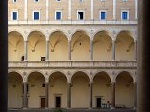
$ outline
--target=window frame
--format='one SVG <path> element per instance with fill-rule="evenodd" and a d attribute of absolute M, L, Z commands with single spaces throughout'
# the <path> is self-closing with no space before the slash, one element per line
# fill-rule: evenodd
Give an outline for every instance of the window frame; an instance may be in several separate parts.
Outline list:
<path fill-rule="evenodd" d="M 124 21 L 128 21 L 130 17 L 129 16 L 129 10 L 121 10 L 121 20 Z M 127 12 L 127 19 L 123 19 L 123 12 Z"/>
<path fill-rule="evenodd" d="M 39 21 L 41 17 L 40 16 L 40 11 L 38 10 L 34 10 L 32 16 L 33 14 L 33 20 L 35 21 Z M 37 12 L 39 13 L 39 19 L 35 19 L 34 17 L 34 13 Z"/>
<path fill-rule="evenodd" d="M 55 10 L 55 20 L 60 21 L 58 20 L 62 20 L 62 10 Z M 57 12 L 60 12 L 61 14 L 60 19 L 57 19 Z"/>
<path fill-rule="evenodd" d="M 85 20 L 85 10 L 77 10 L 77 16 L 77 20 Z M 79 19 L 79 13 L 78 15 L 79 12 L 83 12 L 83 19 Z"/>
<path fill-rule="evenodd" d="M 99 20 L 105 21 L 106 19 L 107 21 L 107 11 L 105 10 L 100 10 L 99 13 Z M 105 12 L 105 19 L 102 19 L 102 12 Z"/>
<path fill-rule="evenodd" d="M 17 21 L 18 19 L 18 12 L 19 11 L 15 10 L 11 12 L 11 20 L 13 21 Z M 12 19 L 14 18 L 13 13 L 16 12 L 16 19 Z"/>

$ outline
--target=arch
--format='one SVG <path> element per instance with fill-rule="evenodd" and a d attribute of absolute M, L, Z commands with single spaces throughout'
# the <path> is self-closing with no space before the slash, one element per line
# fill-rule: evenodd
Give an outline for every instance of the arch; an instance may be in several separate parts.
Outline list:
<path fill-rule="evenodd" d="M 32 33 L 31 31 L 28 37 L 28 48 L 27 46 L 28 50 L 28 60 L 31 61 L 41 61 L 42 59 L 42 57 L 46 57 L 46 39 L 44 34 L 40 31 L 33 31 Z"/>
<path fill-rule="evenodd" d="M 56 101 L 56 97 L 60 97 L 60 98 L 63 103 L 60 104 L 60 107 L 66 108 L 67 106 L 67 89 L 68 85 L 66 84 L 68 84 L 66 75 L 63 73 L 59 71 L 54 71 L 56 72 L 52 72 L 49 78 L 50 86 L 49 85 L 50 90 L 49 94 L 50 100 L 49 100 L 51 105 L 48 105 L 52 108 L 56 108 L 56 104 L 55 106 L 56 102 L 54 101 Z"/>
<path fill-rule="evenodd" d="M 134 39 L 129 31 L 120 31 L 117 35 L 115 42 L 115 46 L 116 50 L 115 48 L 116 54 L 116 60 L 134 60 L 134 52 L 135 48 L 134 43 L 135 45 Z"/>
<path fill-rule="evenodd" d="M 81 30 L 80 31 L 76 31 L 72 36 L 71 41 L 71 50 L 72 60 L 82 61 L 81 60 L 83 61 L 84 60 L 90 60 L 90 38 L 88 34 L 87 36 L 87 33 L 85 31 Z M 79 56 L 80 54 L 80 58 Z"/>
<path fill-rule="evenodd" d="M 57 61 L 55 60 L 60 61 L 68 60 L 68 39 L 66 35 L 65 36 L 64 32 L 60 31 L 56 31 L 52 33 L 51 34 L 49 38 L 49 46 L 50 50 L 49 55 L 51 56 L 50 60 Z"/>
<path fill-rule="evenodd" d="M 71 40 L 72 40 L 73 35 L 78 32 L 83 32 L 88 36 L 90 37 L 90 35 L 88 31 L 84 29 L 76 29 L 76 31 L 75 29 L 73 33 L 72 31 Z"/>
<path fill-rule="evenodd" d="M 116 77 L 115 92 L 116 90 L 116 105 L 119 104 L 124 105 L 126 107 L 133 107 L 134 105 L 134 94 L 135 96 L 134 92 L 135 86 L 134 88 L 134 83 L 133 83 L 134 81 L 132 75 L 130 75 L 130 73 L 126 71 L 123 71 L 119 73 Z"/>
<path fill-rule="evenodd" d="M 53 34 L 53 33 L 57 32 L 61 32 L 62 33 L 66 36 L 67 40 L 69 40 L 68 37 L 68 33 L 65 31 L 61 29 L 62 30 L 58 29 L 54 29 L 56 30 L 52 30 L 49 36 L 49 39 Z"/>
<path fill-rule="evenodd" d="M 94 40 L 95 37 L 98 33 L 103 32 L 106 34 L 110 37 L 111 37 L 111 34 L 108 30 L 96 30 L 98 31 L 94 32 L 92 40 Z M 112 39 L 113 38 L 111 38 L 111 39 Z"/>
<path fill-rule="evenodd" d="M 112 49 L 112 39 L 108 32 L 104 31 L 100 31 L 98 32 L 94 35 L 93 42 L 93 60 L 106 60 L 104 61 L 108 60 L 111 60 L 112 51 L 111 53 Z"/>
<path fill-rule="evenodd" d="M 9 61 L 21 61 L 21 57 L 24 55 L 24 51 L 23 53 L 24 49 L 24 39 L 22 35 L 23 34 L 18 33 L 20 32 L 15 31 L 11 31 L 8 35 L 8 50 L 9 56 L 8 54 Z"/>
<path fill-rule="evenodd" d="M 33 73 L 38 73 L 44 77 L 45 80 L 45 76 L 43 72 L 38 70 L 39 71 L 30 71 L 27 76 L 27 82 L 29 78 Z"/>
<path fill-rule="evenodd" d="M 8 107 L 11 108 L 21 108 L 23 104 L 22 103 L 22 96 L 21 98 L 22 94 L 22 90 L 23 86 L 22 87 L 23 80 L 22 76 L 17 72 L 9 72 L 8 79 Z"/>
<path fill-rule="evenodd" d="M 43 30 L 33 29 L 31 29 L 28 33 L 27 38 L 27 42 L 31 34 L 35 32 L 39 32 L 43 35 L 44 35 L 45 38 L 45 34 Z M 46 41 L 46 38 L 45 39 Z"/>
<path fill-rule="evenodd" d="M 71 82 L 72 86 L 71 91 L 72 89 L 71 94 L 71 100 L 72 98 L 71 103 L 72 101 L 71 106 L 73 108 L 85 108 L 89 107 L 89 101 L 90 93 L 89 95 L 90 91 L 89 93 L 90 89 L 89 85 L 90 83 L 90 79 L 86 73 L 81 71 L 77 71 L 79 72 L 75 72 L 71 78 Z"/>
<path fill-rule="evenodd" d="M 94 80 L 95 76 L 99 74 L 100 72 L 102 74 L 99 75 L 102 75 L 103 72 L 104 74 L 104 75 L 108 76 L 108 77 L 111 83 L 112 81 L 112 79 L 109 73 L 105 71 L 98 71 L 100 70 L 96 71 L 97 72 L 93 73 L 94 74 L 92 78 L 92 82 Z"/>

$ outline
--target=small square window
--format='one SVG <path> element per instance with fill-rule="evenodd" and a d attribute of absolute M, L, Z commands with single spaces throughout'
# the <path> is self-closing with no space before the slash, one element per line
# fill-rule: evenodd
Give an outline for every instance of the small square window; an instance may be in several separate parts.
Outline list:
<path fill-rule="evenodd" d="M 56 20 L 61 20 L 62 16 L 62 14 L 59 10 L 57 13 L 56 11 Z"/>
<path fill-rule="evenodd" d="M 39 2 L 39 0 L 34 0 L 35 2 Z"/>
<path fill-rule="evenodd" d="M 17 0 L 13 0 L 14 3 L 18 1 Z"/>
<path fill-rule="evenodd" d="M 122 20 L 128 20 L 129 17 L 127 16 L 129 16 L 127 11 L 123 11 L 122 14 Z"/>
<path fill-rule="evenodd" d="M 17 20 L 18 19 L 17 15 L 18 17 L 18 13 L 16 12 L 12 12 L 12 20 Z"/>
<path fill-rule="evenodd" d="M 84 12 L 82 11 L 78 11 L 77 15 L 78 13 L 78 20 L 83 20 L 84 18 Z"/>
<path fill-rule="evenodd" d="M 34 20 L 39 20 L 40 19 L 40 15 L 39 12 L 34 12 Z"/>
<path fill-rule="evenodd" d="M 60 2 L 62 0 L 57 0 L 55 1 Z"/>
<path fill-rule="evenodd" d="M 100 19 L 102 20 L 106 20 L 106 12 L 105 11 L 101 11 L 100 14 Z"/>

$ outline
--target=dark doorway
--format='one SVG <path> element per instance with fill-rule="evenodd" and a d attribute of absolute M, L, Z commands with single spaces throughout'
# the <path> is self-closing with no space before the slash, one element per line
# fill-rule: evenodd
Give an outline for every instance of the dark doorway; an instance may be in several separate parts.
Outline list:
<path fill-rule="evenodd" d="M 45 108 L 45 98 L 41 98 L 41 108 Z"/>
<path fill-rule="evenodd" d="M 101 98 L 96 98 L 96 106 L 97 108 L 101 108 Z"/>
<path fill-rule="evenodd" d="M 60 96 L 56 96 L 55 99 L 55 101 L 56 105 L 55 103 L 56 107 L 57 108 L 61 107 L 61 97 Z"/>

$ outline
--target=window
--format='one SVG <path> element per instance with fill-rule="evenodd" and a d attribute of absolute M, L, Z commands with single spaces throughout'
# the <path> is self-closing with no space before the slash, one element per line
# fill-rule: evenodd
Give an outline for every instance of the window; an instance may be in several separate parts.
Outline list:
<path fill-rule="evenodd" d="M 79 2 L 83 2 L 83 0 L 79 0 Z"/>
<path fill-rule="evenodd" d="M 78 11 L 77 14 L 77 19 L 80 20 L 84 20 L 84 11 Z"/>
<path fill-rule="evenodd" d="M 34 0 L 34 2 L 39 2 L 39 0 Z"/>
<path fill-rule="evenodd" d="M 18 20 L 18 12 L 14 11 L 13 13 L 12 11 L 12 20 Z"/>
<path fill-rule="evenodd" d="M 45 61 L 45 57 L 41 57 L 41 61 Z"/>
<path fill-rule="evenodd" d="M 127 2 L 129 0 L 122 0 L 123 2 Z"/>
<path fill-rule="evenodd" d="M 33 13 L 33 19 L 35 20 L 39 20 L 40 18 L 40 12 L 36 11 L 34 12 Z"/>
<path fill-rule="evenodd" d="M 100 11 L 100 20 L 106 20 L 106 11 Z"/>
<path fill-rule="evenodd" d="M 55 11 L 55 20 L 61 20 L 62 18 L 62 12 L 61 11 L 57 11 L 56 13 Z"/>
<path fill-rule="evenodd" d="M 104 2 L 105 1 L 107 0 L 100 0 Z"/>
<path fill-rule="evenodd" d="M 17 2 L 17 0 L 13 0 L 13 3 Z"/>
<path fill-rule="evenodd" d="M 62 0 L 57 0 L 55 1 L 60 2 Z"/>
<path fill-rule="evenodd" d="M 121 16 L 122 20 L 129 20 L 129 12 L 127 11 L 122 11 Z"/>

